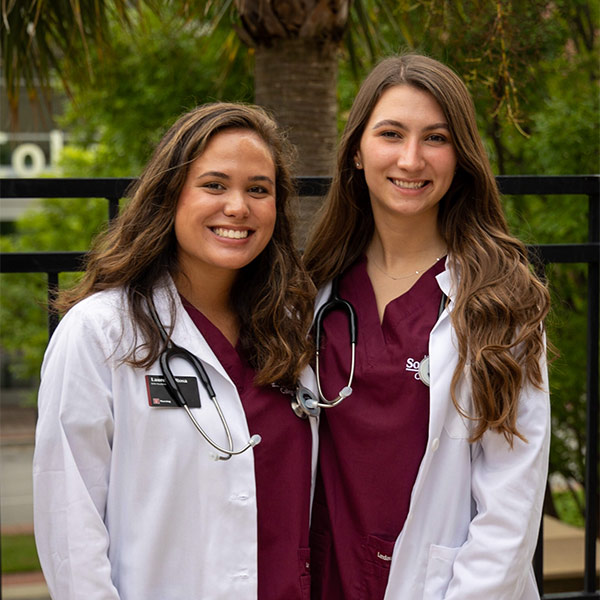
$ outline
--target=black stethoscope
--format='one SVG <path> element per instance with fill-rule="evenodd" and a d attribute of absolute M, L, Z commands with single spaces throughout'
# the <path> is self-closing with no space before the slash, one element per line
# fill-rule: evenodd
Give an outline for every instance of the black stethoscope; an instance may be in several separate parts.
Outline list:
<path fill-rule="evenodd" d="M 167 334 L 158 316 L 156 309 L 152 300 L 148 300 L 147 304 L 152 318 L 159 330 L 165 346 L 159 357 L 159 363 L 167 389 L 172 397 L 179 406 L 185 409 L 190 419 L 199 432 L 209 444 L 221 454 L 212 454 L 214 460 L 229 460 L 232 456 L 241 454 L 261 442 L 261 436 L 257 434 L 252 435 L 244 447 L 239 450 L 235 450 L 230 430 L 217 399 L 208 374 L 199 359 L 187 350 L 173 343 Z M 216 409 L 226 434 L 228 448 L 223 448 L 212 439 L 202 428 L 192 413 L 177 381 L 170 368 L 169 361 L 176 357 L 187 361 L 192 367 L 200 380 Z"/>
<path fill-rule="evenodd" d="M 316 313 L 314 321 L 316 350 L 315 355 L 315 373 L 320 401 L 311 393 L 302 394 L 298 391 L 296 400 L 297 406 L 291 405 L 298 416 L 318 416 L 321 408 L 331 408 L 341 403 L 344 399 L 352 394 L 352 384 L 354 377 L 357 334 L 357 318 L 355 309 L 350 302 L 341 298 L 339 294 L 339 280 L 336 276 L 332 282 L 331 293 L 328 300 L 324 303 Z M 326 400 L 321 388 L 319 364 L 320 352 L 320 345 L 322 333 L 322 322 L 329 313 L 336 310 L 341 310 L 347 314 L 350 338 L 351 352 L 351 359 L 348 382 L 338 393 L 337 397 L 332 400 Z M 430 384 L 429 357 L 425 356 L 420 362 L 418 372 L 419 378 L 428 388 Z M 447 304 L 448 298 L 443 292 L 438 311 L 437 320 L 440 318 Z"/>

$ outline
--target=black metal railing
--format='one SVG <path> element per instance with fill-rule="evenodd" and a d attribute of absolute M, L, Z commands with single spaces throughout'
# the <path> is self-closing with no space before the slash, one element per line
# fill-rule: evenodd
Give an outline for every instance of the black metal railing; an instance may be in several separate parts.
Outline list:
<path fill-rule="evenodd" d="M 587 263 L 587 304 L 588 308 L 587 327 L 587 354 L 586 377 L 587 407 L 585 484 L 586 504 L 585 527 L 585 555 L 583 591 L 543 595 L 544 600 L 575 600 L 600 598 L 597 585 L 596 562 L 596 540 L 598 528 L 598 469 L 599 447 L 598 434 L 599 416 L 600 250 L 600 175 L 575 175 L 571 176 L 500 176 L 496 178 L 500 192 L 511 195 L 582 195 L 588 197 L 588 239 L 586 243 L 570 244 L 547 244 L 528 247 L 532 256 L 545 265 L 551 263 Z M 106 198 L 108 202 L 108 220 L 115 218 L 119 210 L 119 200 L 124 197 L 127 189 L 134 180 L 127 178 L 105 178 L 97 179 L 0 179 L 0 198 Z M 48 297 L 50 302 L 57 292 L 59 273 L 81 271 L 85 252 L 29 252 L 2 254 L 0 273 L 46 273 L 48 277 Z M 325 194 L 331 182 L 328 178 L 302 177 L 298 179 L 300 196 L 320 196 Z M 534 563 L 539 589 L 543 593 L 543 567 L 542 544 L 543 530 L 541 532 Z M 58 323 L 58 315 L 49 310 L 49 336 Z"/>

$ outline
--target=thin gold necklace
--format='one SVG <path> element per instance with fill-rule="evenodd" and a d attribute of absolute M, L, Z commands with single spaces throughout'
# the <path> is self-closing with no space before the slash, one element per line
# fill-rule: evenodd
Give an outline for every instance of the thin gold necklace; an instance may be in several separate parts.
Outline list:
<path fill-rule="evenodd" d="M 372 259 L 371 259 L 375 267 L 385 275 L 385 276 L 394 281 L 406 279 L 421 274 L 430 268 L 434 265 L 441 260 L 442 256 L 436 257 L 435 262 L 430 264 L 422 269 L 414 271 L 414 272 L 407 275 L 396 277 L 390 275 Z"/>

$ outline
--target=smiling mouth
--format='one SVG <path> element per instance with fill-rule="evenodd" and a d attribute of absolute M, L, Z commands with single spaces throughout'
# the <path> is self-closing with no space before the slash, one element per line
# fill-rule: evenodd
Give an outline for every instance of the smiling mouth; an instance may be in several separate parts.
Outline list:
<path fill-rule="evenodd" d="M 219 237 L 231 239 L 244 239 L 248 237 L 253 231 L 247 230 L 242 230 L 228 229 L 220 227 L 215 227 L 210 229 Z"/>
<path fill-rule="evenodd" d="M 429 183 L 429 180 L 415 181 L 410 181 L 394 179 L 390 178 L 390 181 L 395 185 L 403 189 L 421 189 Z"/>

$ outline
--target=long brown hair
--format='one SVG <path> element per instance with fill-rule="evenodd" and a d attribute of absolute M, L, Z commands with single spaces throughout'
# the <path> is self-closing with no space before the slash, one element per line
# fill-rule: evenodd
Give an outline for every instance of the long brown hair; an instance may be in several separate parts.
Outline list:
<path fill-rule="evenodd" d="M 363 171 L 355 169 L 354 160 L 365 127 L 376 104 L 385 90 L 395 85 L 409 85 L 432 94 L 446 116 L 457 156 L 457 170 L 450 188 L 439 204 L 438 228 L 447 245 L 453 275 L 460 281 L 451 315 L 458 342 L 458 364 L 451 383 L 451 396 L 458 410 L 464 414 L 456 399 L 456 388 L 465 367 L 469 365 L 475 414 L 475 424 L 472 440 L 477 440 L 490 428 L 503 433 L 511 444 L 515 435 L 521 437 L 516 427 L 519 390 L 527 382 L 541 387 L 543 378 L 540 363 L 545 351 L 543 321 L 549 309 L 549 295 L 545 286 L 533 273 L 523 244 L 509 234 L 494 176 L 477 128 L 473 102 L 462 80 L 448 67 L 430 58 L 416 54 L 385 58 L 371 72 L 362 84 L 352 107 L 339 147 L 336 170 L 329 193 L 308 240 L 304 258 L 308 270 L 318 287 L 342 273 L 364 253 L 375 232 L 369 194 Z"/>
<path fill-rule="evenodd" d="M 128 192 L 131 199 L 114 224 L 96 240 L 88 256 L 85 275 L 76 287 L 61 294 L 56 304 L 58 310 L 65 311 L 82 299 L 100 290 L 122 287 L 126 292 L 130 317 L 135 326 L 133 346 L 124 360 L 135 367 L 148 367 L 156 360 L 164 345 L 156 326 L 146 310 L 146 301 L 166 273 L 178 274 L 177 245 L 174 229 L 176 207 L 191 164 L 202 154 L 211 138 L 219 132 L 232 128 L 249 130 L 258 134 L 270 150 L 275 165 L 276 221 L 272 238 L 259 256 L 240 271 L 231 292 L 231 300 L 240 320 L 240 345 L 257 373 L 256 384 L 276 383 L 292 387 L 313 353 L 307 335 L 310 324 L 315 288 L 304 270 L 294 243 L 290 212 L 295 193 L 290 167 L 293 154 L 290 146 L 271 117 L 259 107 L 232 103 L 214 103 L 201 106 L 180 117 L 163 137 L 140 177 Z M 170 298 L 172 318 L 176 299 Z"/>

